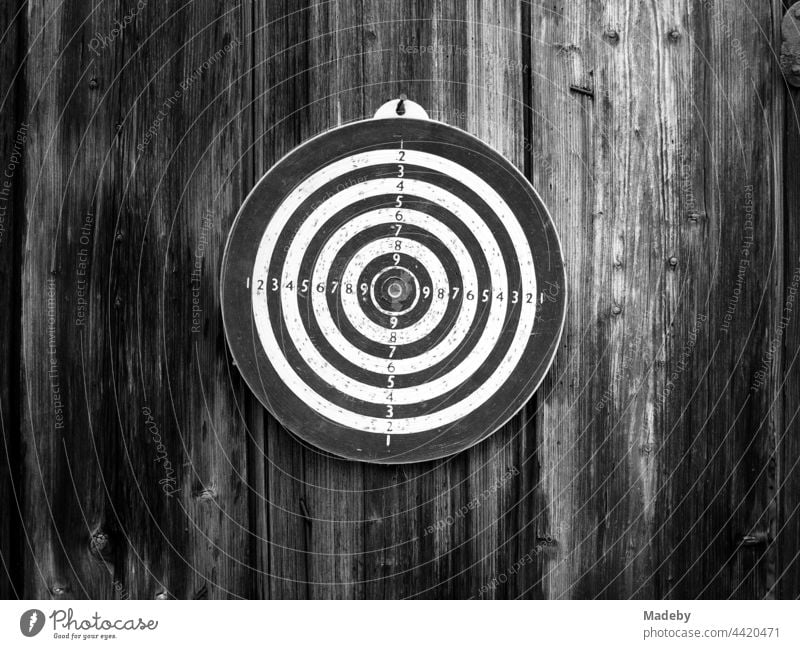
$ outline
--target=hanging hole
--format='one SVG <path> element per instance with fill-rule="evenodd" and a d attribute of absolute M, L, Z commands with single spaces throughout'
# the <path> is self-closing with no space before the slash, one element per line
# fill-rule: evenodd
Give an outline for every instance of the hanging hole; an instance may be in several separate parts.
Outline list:
<path fill-rule="evenodd" d="M 426 120 L 430 119 L 426 111 L 418 104 L 407 98 L 405 94 L 400 94 L 389 100 L 379 107 L 375 114 L 375 119 L 385 119 L 412 118 L 420 120 Z"/>

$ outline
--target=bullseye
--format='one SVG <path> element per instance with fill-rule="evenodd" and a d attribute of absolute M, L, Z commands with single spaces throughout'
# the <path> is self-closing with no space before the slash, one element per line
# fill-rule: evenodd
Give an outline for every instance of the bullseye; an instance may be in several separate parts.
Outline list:
<path fill-rule="evenodd" d="M 413 309 L 417 302 L 418 297 L 417 278 L 407 270 L 401 267 L 392 267 L 375 276 L 371 286 L 371 290 L 373 302 L 380 311 L 388 315 L 401 315 Z"/>
<path fill-rule="evenodd" d="M 440 458 L 480 442 L 516 413 L 533 394 L 550 366 L 558 344 L 566 308 L 566 285 L 559 241 L 547 211 L 530 183 L 501 155 L 465 132 L 424 118 L 421 108 L 409 102 L 406 117 L 382 110 L 377 117 L 330 131 L 297 148 L 260 180 L 243 205 L 231 231 L 223 262 L 221 289 L 226 336 L 237 366 L 253 392 L 280 422 L 305 441 L 343 457 L 365 461 L 398 463 Z"/>
<path fill-rule="evenodd" d="M 400 279 L 396 278 L 392 278 L 389 284 L 388 288 L 385 289 L 391 299 L 395 301 L 399 301 L 403 297 L 406 292 L 406 286 L 403 282 L 402 284 Z"/>

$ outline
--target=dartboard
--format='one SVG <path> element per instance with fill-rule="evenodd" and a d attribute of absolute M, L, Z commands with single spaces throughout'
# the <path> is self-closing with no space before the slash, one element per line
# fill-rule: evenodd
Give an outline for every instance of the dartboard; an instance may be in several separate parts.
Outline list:
<path fill-rule="evenodd" d="M 280 161 L 258 183 L 244 203 L 231 229 L 223 261 L 221 287 L 224 328 L 234 361 L 251 390 L 282 425 L 309 444 L 342 457 L 369 462 L 402 463 L 441 458 L 470 447 L 499 429 L 530 399 L 551 365 L 563 328 L 566 299 L 565 271 L 558 236 L 545 206 L 527 179 L 497 151 L 464 131 L 427 118 L 420 108 L 408 102 L 404 116 L 383 108 L 374 118 L 342 126 L 305 142 Z"/>

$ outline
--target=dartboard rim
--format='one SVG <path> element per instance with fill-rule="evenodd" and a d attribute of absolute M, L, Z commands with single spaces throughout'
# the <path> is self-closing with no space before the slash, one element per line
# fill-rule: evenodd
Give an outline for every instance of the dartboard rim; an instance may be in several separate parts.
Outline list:
<path fill-rule="evenodd" d="M 383 117 L 355 120 L 324 131 L 304 141 L 286 153 L 257 180 L 243 201 L 229 230 L 220 266 L 220 305 L 225 341 L 235 365 L 248 387 L 273 418 L 292 435 L 317 450 L 345 460 L 371 464 L 401 465 L 440 460 L 462 453 L 492 436 L 522 411 L 541 386 L 551 369 L 563 337 L 569 299 L 565 260 L 561 238 L 549 209 L 534 186 L 517 167 L 492 145 L 458 127 L 437 120 L 408 117 L 387 118 Z M 449 130 L 475 146 L 475 150 L 463 147 L 466 151 L 485 150 L 495 157 L 484 156 L 517 179 L 533 197 L 540 213 L 531 213 L 531 218 L 538 216 L 548 237 L 547 242 L 549 257 L 558 260 L 559 290 L 556 301 L 560 311 L 557 328 L 546 351 L 546 363 L 540 363 L 532 374 L 536 381 L 525 381 L 511 403 L 515 404 L 511 411 L 474 438 L 449 443 L 438 452 L 432 452 L 424 439 L 433 429 L 418 433 L 396 434 L 395 439 L 420 439 L 399 457 L 393 453 L 385 457 L 354 455 L 361 450 L 356 443 L 335 444 L 326 434 L 312 435 L 301 433 L 302 423 L 293 412 L 272 407 L 266 393 L 267 388 L 259 372 L 258 352 L 262 353 L 271 366 L 261 343 L 254 315 L 254 304 L 251 297 L 242 304 L 226 299 L 228 284 L 234 289 L 238 280 L 227 278 L 235 264 L 231 262 L 237 232 L 247 214 L 248 208 L 262 187 L 282 169 L 285 162 L 303 150 L 308 151 L 313 143 L 359 125 L 373 125 L 384 121 L 389 126 L 417 123 L 421 125 Z M 235 316 L 241 318 L 245 312 L 249 321 L 245 327 L 252 339 L 250 344 L 238 349 L 229 324 Z M 253 255 L 245 265 L 247 278 L 251 280 L 261 241 L 273 216 L 262 219 L 258 233 L 259 243 Z M 346 428 L 354 435 L 366 436 L 373 444 L 386 436 L 382 433 Z M 312 172 L 283 191 L 279 203 L 283 202 L 298 185 L 311 176 Z M 324 161 L 315 170 L 324 169 L 340 159 L 336 157 Z M 311 407 L 300 402 L 321 421 L 327 419 Z M 249 356 L 253 356 L 257 372 L 244 371 L 252 364 Z M 534 264 L 534 279 L 539 283 L 539 263 Z M 515 209 L 514 216 L 524 230 L 524 221 Z M 354 147 L 350 154 L 371 149 Z M 477 409 L 488 407 L 494 395 Z M 460 423 L 463 418 L 447 424 L 451 428 Z M 328 422 L 331 427 L 347 428 L 334 422 Z M 510 384 L 516 374 L 512 374 L 503 386 Z M 539 309 L 537 305 L 534 323 L 539 319 Z M 524 353 L 513 372 L 525 358 Z M 252 295 L 248 281 L 247 295 Z"/>

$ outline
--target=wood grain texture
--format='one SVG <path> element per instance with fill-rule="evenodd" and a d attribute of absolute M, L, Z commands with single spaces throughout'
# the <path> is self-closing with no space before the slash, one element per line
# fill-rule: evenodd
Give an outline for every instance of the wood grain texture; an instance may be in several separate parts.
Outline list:
<path fill-rule="evenodd" d="M 255 508 L 255 515 L 268 532 L 268 552 L 261 558 L 260 571 L 270 575 L 269 596 L 275 598 L 352 597 L 354 585 L 358 581 L 357 564 L 358 545 L 354 527 L 337 523 L 350 500 L 337 498 L 335 483 L 357 486 L 360 469 L 306 447 L 268 417 L 264 438 L 258 438 L 253 451 L 254 461 L 263 465 L 264 487 Z M 334 3 L 312 3 L 290 1 L 282 3 L 254 2 L 252 8 L 256 28 L 253 34 L 254 62 L 254 178 L 258 179 L 280 158 L 305 139 L 337 125 L 342 105 L 349 109 L 351 98 L 337 94 L 351 83 L 359 84 L 350 71 L 356 69 L 361 59 L 347 46 L 355 36 L 339 30 L 340 8 Z M 343 83 L 338 85 L 337 67 Z M 360 518 L 357 509 L 351 513 Z"/>
<path fill-rule="evenodd" d="M 19 399 L 18 380 L 19 293 L 13 289 L 19 284 L 18 257 L 22 224 L 26 143 L 29 133 L 29 126 L 22 117 L 24 110 L 24 64 L 25 22 L 20 2 L 6 2 L 0 9 L 0 76 L 3 80 L 0 102 L 0 150 L 2 154 L 0 176 L 0 284 L 4 289 L 0 294 L 0 313 L 6 314 L 0 321 L 0 505 L 4 509 L 0 521 L 0 600 L 22 596 L 21 547 L 22 541 L 20 513 L 19 473 L 19 413 L 16 405 Z"/>
<path fill-rule="evenodd" d="M 0 402 L 4 446 L 0 456 L 0 501 L 5 512 L 22 502 L 22 521 L 0 515 L 0 597 L 22 594 L 29 598 L 587 598 L 800 597 L 800 446 L 797 442 L 800 322 L 786 310 L 800 264 L 798 187 L 800 132 L 796 91 L 787 91 L 776 69 L 773 42 L 785 8 L 780 0 L 752 5 L 701 0 L 569 2 L 474 0 L 255 0 L 164 3 L 112 0 L 96 3 L 32 2 L 17 30 L 3 35 L 0 68 L 3 79 L 24 60 L 24 79 L 0 108 L 0 140 L 6 164 L 21 122 L 31 123 L 0 250 L 0 280 L 15 286 L 0 298 L 0 311 L 18 314 L 0 323 Z M 432 116 L 474 134 L 499 150 L 529 177 L 548 205 L 562 239 L 569 280 L 569 312 L 561 350 L 539 393 L 513 420 L 477 447 L 445 461 L 398 467 L 351 464 L 308 447 L 277 424 L 250 394 L 227 351 L 219 309 L 219 268 L 226 235 L 246 194 L 270 167 L 301 142 L 323 131 L 366 117 L 403 92 Z M 9 24 L 18 2 L 0 8 L 0 27 Z"/>
<path fill-rule="evenodd" d="M 771 358 L 781 286 L 783 232 L 776 205 L 776 183 L 782 172 L 775 154 L 783 137 L 781 87 L 772 58 L 768 36 L 782 17 L 766 2 L 745 12 L 722 3 L 700 7 L 684 25 L 697 48 L 678 125 L 685 134 L 684 156 L 675 158 L 675 170 L 693 179 L 678 194 L 675 237 L 667 244 L 678 252 L 679 263 L 669 275 L 671 285 L 667 309 L 665 387 L 668 396 L 661 424 L 666 443 L 660 463 L 660 498 L 656 499 L 660 539 L 659 558 L 648 584 L 670 597 L 767 597 L 775 576 L 775 549 L 763 541 L 774 534 L 775 515 L 774 490 L 776 442 L 782 416 L 779 394 L 780 357 Z"/>
<path fill-rule="evenodd" d="M 769 536 L 776 425 L 780 415 L 773 369 L 753 397 L 748 394 L 774 325 L 782 234 L 775 220 L 775 184 L 781 173 L 770 153 L 781 130 L 776 103 L 780 94 L 766 38 L 779 18 L 768 4 L 750 12 L 731 4 L 608 2 L 597 5 L 558 3 L 532 7 L 534 178 L 554 213 L 568 260 L 571 295 L 565 344 L 540 398 L 545 402 L 538 422 L 544 439 L 541 457 L 557 555 L 546 569 L 545 585 L 548 597 L 689 597 L 766 596 L 775 566 L 762 540 L 746 546 L 744 539 Z M 744 236 L 752 236 L 759 243 L 748 253 L 745 283 L 734 320 L 721 327 L 738 274 Z M 758 215 L 748 233 L 747 209 Z"/>
<path fill-rule="evenodd" d="M 663 182 L 660 166 L 664 150 L 653 146 L 672 111 L 659 105 L 668 89 L 659 71 L 664 48 L 651 44 L 662 30 L 663 12 L 641 3 L 608 3 L 590 8 L 583 4 L 560 3 L 532 7 L 533 115 L 532 168 L 563 238 L 570 290 L 568 323 L 562 350 L 544 387 L 538 425 L 542 432 L 541 462 L 551 517 L 545 535 L 554 540 L 544 569 L 543 586 L 547 597 L 617 597 L 633 591 L 638 578 L 647 572 L 653 513 L 654 468 L 647 448 L 654 443 L 654 399 L 662 372 L 652 366 L 656 351 L 662 346 L 663 242 L 668 227 L 663 214 Z"/>
<path fill-rule="evenodd" d="M 114 307 L 110 327 L 117 342 L 112 347 L 132 354 L 113 363 L 120 376 L 116 383 L 124 398 L 122 422 L 136 422 L 121 432 L 131 468 L 130 481 L 135 490 L 126 503 L 126 534 L 132 548 L 147 547 L 152 556 L 127 556 L 126 580 L 139 596 L 191 598 L 246 597 L 253 595 L 249 557 L 241 551 L 249 546 L 247 467 L 247 430 L 239 413 L 242 391 L 232 388 L 219 309 L 219 271 L 225 238 L 246 189 L 241 156 L 250 143 L 249 99 L 250 88 L 242 6 L 235 3 L 190 3 L 177 7 L 155 4 L 141 13 L 141 43 L 123 80 L 122 97 L 137 97 L 133 106 L 125 105 L 131 120 L 122 140 L 124 192 L 121 196 L 116 234 L 109 285 Z M 146 473 L 135 469 L 146 464 Z"/>
<path fill-rule="evenodd" d="M 526 437 L 519 427 L 507 426 L 489 439 L 460 456 L 444 461 L 389 470 L 379 467 L 365 467 L 365 508 L 369 523 L 365 545 L 367 556 L 365 577 L 372 596 L 455 597 L 503 596 L 509 586 L 481 592 L 506 567 L 506 557 L 514 557 L 517 540 L 505 531 L 516 522 L 520 477 L 529 467 L 522 466 L 520 450 Z M 378 108 L 386 99 L 404 94 L 426 107 L 433 117 L 454 124 L 486 140 L 521 165 L 518 133 L 523 130 L 522 71 L 516 65 L 521 61 L 522 37 L 519 6 L 470 1 L 460 7 L 444 2 L 399 3 L 388 15 L 386 2 L 365 2 L 365 23 L 375 35 L 366 51 L 365 94 L 368 113 Z"/>
<path fill-rule="evenodd" d="M 88 418 L 101 403 L 109 381 L 90 382 L 107 372 L 86 348 L 103 347 L 104 328 L 100 317 L 92 327 L 77 326 L 78 249 L 92 253 L 95 235 L 87 245 L 77 243 L 84 223 L 94 228 L 95 215 L 105 215 L 116 159 L 105 165 L 113 147 L 116 104 L 112 100 L 97 114 L 96 90 L 88 86 L 93 74 L 108 75 L 107 60 L 96 61 L 97 72 L 90 72 L 82 37 L 88 39 L 93 27 L 111 19 L 104 9 L 94 16 L 84 7 L 61 7 L 54 1 L 29 6 L 26 112 L 33 127 L 28 143 L 25 200 L 27 220 L 22 260 L 22 370 L 21 408 L 24 442 L 24 518 L 26 530 L 25 594 L 35 598 L 110 597 L 112 590 L 109 567 L 114 561 L 110 553 L 95 556 L 92 542 L 97 531 L 107 541 L 111 536 L 101 527 L 110 502 L 111 457 L 115 454 L 113 436 L 97 435 Z"/>
<path fill-rule="evenodd" d="M 774 533 L 769 541 L 777 555 L 772 595 L 780 600 L 800 597 L 800 550 L 795 542 L 800 536 L 800 320 L 797 313 L 800 289 L 800 184 L 796 180 L 800 175 L 800 89 L 787 87 L 785 93 L 785 133 L 782 153 L 786 185 L 778 188 L 778 194 L 783 200 L 779 205 L 782 209 L 784 236 L 783 292 L 782 299 L 784 311 L 778 317 L 790 316 L 789 323 L 784 332 L 782 347 L 781 395 L 783 411 L 776 452 L 777 467 L 772 495 L 777 505 Z M 792 3 L 786 1 L 780 9 L 787 9 Z"/>
<path fill-rule="evenodd" d="M 247 595 L 246 569 L 238 553 L 247 540 L 246 458 L 243 427 L 238 426 L 229 392 L 218 306 L 217 274 L 224 234 L 242 197 L 237 167 L 245 130 L 239 129 L 239 11 L 195 3 L 175 12 L 162 5 L 101 3 L 94 12 L 86 3 L 37 3 L 30 14 L 29 104 L 36 131 L 30 142 L 27 191 L 28 227 L 23 266 L 23 349 L 26 450 L 26 517 L 33 547 L 25 570 L 29 596 L 165 598 L 190 597 L 204 590 L 211 596 Z M 53 399 L 62 394 L 63 419 L 59 419 Z M 114 39 L 114 26 L 126 23 L 123 33 Z M 200 313 L 192 315 L 195 295 Z"/>

